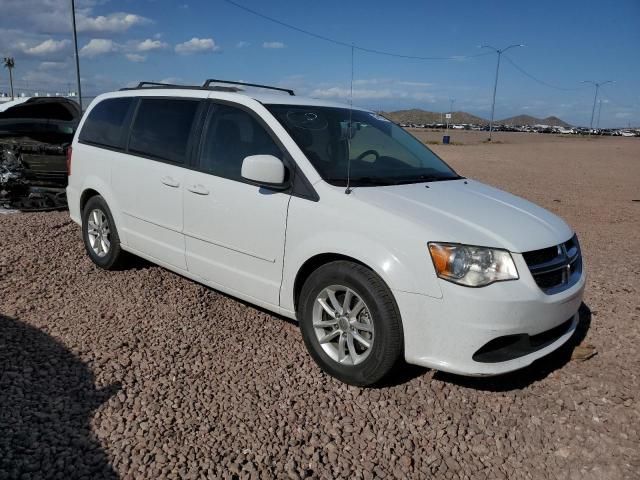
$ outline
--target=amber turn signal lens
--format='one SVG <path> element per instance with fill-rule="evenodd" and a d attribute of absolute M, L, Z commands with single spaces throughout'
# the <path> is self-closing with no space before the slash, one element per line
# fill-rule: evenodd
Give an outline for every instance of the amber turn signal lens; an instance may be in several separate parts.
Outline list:
<path fill-rule="evenodd" d="M 447 247 L 441 245 L 435 244 L 429 244 L 429 248 L 430 252 L 436 271 L 438 275 L 448 274 L 450 269 L 449 266 L 449 261 L 451 253 L 451 249 Z"/>

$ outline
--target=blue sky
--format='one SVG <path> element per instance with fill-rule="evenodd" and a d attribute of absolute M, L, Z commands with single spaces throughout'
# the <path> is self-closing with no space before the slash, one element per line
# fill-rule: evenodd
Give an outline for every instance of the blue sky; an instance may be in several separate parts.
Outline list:
<path fill-rule="evenodd" d="M 520 67 L 550 87 L 525 76 L 503 57 L 496 106 L 496 119 L 522 113 L 537 116 L 557 115 L 573 124 L 589 124 L 594 90 L 580 80 L 617 80 L 602 89 L 601 126 L 640 125 L 640 2 L 632 0 L 614 2 L 590 1 L 481 2 L 457 0 L 453 2 L 409 1 L 282 1 L 234 0 L 243 5 L 309 31 L 367 48 L 416 56 L 456 57 L 484 53 L 477 45 L 490 44 L 499 47 L 521 42 L 528 46 L 510 50 L 506 55 Z M 147 80 L 201 83 L 204 78 L 213 77 L 289 86 L 306 95 L 347 100 L 351 70 L 351 49 L 296 32 L 253 15 L 222 0 L 199 1 L 137 0 L 76 0 L 84 93 L 94 94 Z M 434 111 L 448 110 L 450 97 L 455 99 L 454 109 L 489 117 L 496 62 L 496 55 L 428 61 L 390 57 L 355 51 L 354 104 L 376 109 L 421 108 Z M 0 55 L 16 57 L 15 82 L 19 90 L 66 90 L 74 81 L 69 2 L 64 0 L 4 0 L 0 29 Z M 0 70 L 0 90 L 7 90 L 7 73 Z"/>

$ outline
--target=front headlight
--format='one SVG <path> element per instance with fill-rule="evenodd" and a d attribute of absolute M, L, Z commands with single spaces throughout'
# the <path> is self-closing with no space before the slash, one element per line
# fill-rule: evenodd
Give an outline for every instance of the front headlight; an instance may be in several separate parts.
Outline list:
<path fill-rule="evenodd" d="M 463 286 L 476 287 L 485 286 L 495 282 L 518 279 L 518 273 L 510 253 L 505 250 L 454 244 L 429 242 L 428 246 L 438 277 Z"/>

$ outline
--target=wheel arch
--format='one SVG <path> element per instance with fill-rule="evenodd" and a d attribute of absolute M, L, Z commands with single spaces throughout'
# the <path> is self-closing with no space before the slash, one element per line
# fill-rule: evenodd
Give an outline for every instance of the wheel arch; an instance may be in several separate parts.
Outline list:
<path fill-rule="evenodd" d="M 89 199 L 95 196 L 99 196 L 100 194 L 98 191 L 92 188 L 86 188 L 82 193 L 80 199 L 80 212 L 81 216 L 84 209 L 84 208 Z"/>
<path fill-rule="evenodd" d="M 80 209 L 79 214 L 81 219 L 85 207 L 90 198 L 97 196 L 101 196 L 107 204 L 114 221 L 118 229 L 119 238 L 122 245 L 126 245 L 126 227 L 123 221 L 123 217 L 117 197 L 115 197 L 108 183 L 96 176 L 90 176 L 83 184 L 78 202 Z"/>
<path fill-rule="evenodd" d="M 298 311 L 299 298 L 303 285 L 312 273 L 322 266 L 334 261 L 344 260 L 358 264 L 376 273 L 389 288 L 389 286 L 383 277 L 374 269 L 365 263 L 353 257 L 343 254 L 326 252 L 314 255 L 305 261 L 297 271 L 293 285 L 293 299 L 295 311 Z"/>

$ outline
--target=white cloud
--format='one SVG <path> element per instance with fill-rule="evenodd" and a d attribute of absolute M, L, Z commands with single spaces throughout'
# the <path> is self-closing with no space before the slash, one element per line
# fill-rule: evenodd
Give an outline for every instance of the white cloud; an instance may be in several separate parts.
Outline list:
<path fill-rule="evenodd" d="M 176 45 L 174 50 L 179 54 L 189 54 L 209 52 L 215 52 L 220 50 L 220 48 L 215 42 L 212 38 L 200 38 L 194 37 L 190 40 Z"/>
<path fill-rule="evenodd" d="M 69 46 L 71 42 L 67 39 L 59 40 L 55 40 L 50 38 L 36 45 L 31 47 L 27 47 L 23 42 L 18 45 L 22 48 L 21 49 L 25 54 L 38 56 L 43 55 L 51 55 L 66 50 Z"/>
<path fill-rule="evenodd" d="M 401 81 L 397 83 L 405 86 L 426 88 L 434 86 L 434 85 L 435 84 L 426 82 L 410 81 Z"/>
<path fill-rule="evenodd" d="M 185 80 L 183 78 L 179 77 L 167 77 L 160 80 L 159 79 L 159 83 L 163 83 L 177 85 L 182 85 L 186 84 Z"/>
<path fill-rule="evenodd" d="M 144 52 L 161 49 L 167 48 L 168 44 L 159 40 L 146 39 L 138 43 L 135 47 L 136 51 Z"/>
<path fill-rule="evenodd" d="M 110 39 L 97 39 L 93 38 L 86 45 L 82 47 L 79 53 L 81 57 L 82 56 L 90 58 L 114 52 L 118 49 L 118 45 Z"/>
<path fill-rule="evenodd" d="M 244 48 L 250 46 L 250 43 L 245 41 L 240 41 L 236 44 L 236 48 Z"/>
<path fill-rule="evenodd" d="M 98 16 L 94 17 L 82 15 L 77 15 L 77 27 L 79 32 L 124 32 L 132 27 L 151 23 L 151 19 L 135 14 L 122 12 L 118 12 L 103 16 Z"/>
<path fill-rule="evenodd" d="M 435 101 L 435 96 L 431 94 L 422 92 L 408 92 L 405 90 L 399 90 L 390 88 L 376 89 L 359 89 L 357 88 L 353 90 L 353 98 L 357 100 L 376 100 L 399 99 L 408 99 L 418 101 L 424 101 L 431 102 Z M 327 99 L 338 99 L 345 100 L 350 98 L 351 94 L 351 89 L 334 86 L 326 88 L 316 88 L 309 93 L 311 97 Z"/>
<path fill-rule="evenodd" d="M 38 69 L 43 71 L 58 70 L 69 67 L 67 66 L 69 65 L 65 62 L 48 61 L 44 61 L 39 64 Z"/>
<path fill-rule="evenodd" d="M 125 56 L 128 60 L 132 62 L 139 63 L 146 61 L 146 56 L 144 55 L 132 53 L 127 53 L 129 54 L 125 54 Z"/>
<path fill-rule="evenodd" d="M 351 88 L 333 87 L 329 88 L 318 88 L 312 91 L 310 95 L 317 98 L 329 98 L 348 99 L 351 95 Z M 393 98 L 393 94 L 391 90 L 387 89 L 378 90 L 372 89 L 353 89 L 353 99 L 384 99 Z"/>
<path fill-rule="evenodd" d="M 277 41 L 274 41 L 270 42 L 264 42 L 262 45 L 263 48 L 270 49 L 278 49 L 285 48 L 285 44 L 281 42 Z"/>

